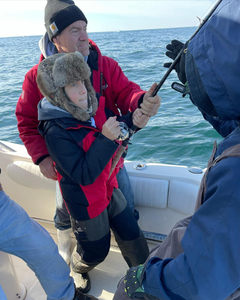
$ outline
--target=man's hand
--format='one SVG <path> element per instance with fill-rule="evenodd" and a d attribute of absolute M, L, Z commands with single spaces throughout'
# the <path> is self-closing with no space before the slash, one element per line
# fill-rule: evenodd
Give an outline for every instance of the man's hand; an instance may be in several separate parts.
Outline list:
<path fill-rule="evenodd" d="M 102 134 L 109 139 L 113 141 L 114 140 L 116 140 L 119 136 L 121 132 L 120 129 L 119 123 L 116 119 L 116 116 L 112 117 L 110 117 L 104 124 L 102 128 Z"/>
<path fill-rule="evenodd" d="M 161 98 L 157 95 L 153 97 L 151 97 L 151 96 L 156 88 L 157 87 L 157 83 L 154 83 L 151 87 L 145 94 L 143 100 L 143 101 L 140 105 L 142 114 L 143 114 L 150 117 L 156 115 L 161 104 Z"/>
<path fill-rule="evenodd" d="M 134 112 L 132 117 L 133 123 L 136 127 L 141 128 L 145 127 L 147 124 L 150 118 L 149 116 L 142 114 L 141 109 L 137 108 Z"/>
<path fill-rule="evenodd" d="M 57 180 L 57 175 L 53 162 L 52 158 L 50 156 L 44 159 L 44 160 L 40 162 L 39 167 L 41 172 L 45 177 L 53 180 Z"/>

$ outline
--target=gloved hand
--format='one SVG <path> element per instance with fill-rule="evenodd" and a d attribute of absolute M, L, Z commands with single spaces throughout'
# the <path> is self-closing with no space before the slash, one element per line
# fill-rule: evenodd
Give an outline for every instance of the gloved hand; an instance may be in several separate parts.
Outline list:
<path fill-rule="evenodd" d="M 145 293 L 142 286 L 142 281 L 144 276 L 145 266 L 141 265 L 135 267 L 133 267 L 128 270 L 125 277 L 124 283 L 125 287 L 125 291 L 128 295 L 132 299 L 140 297 L 144 295 L 143 293 Z"/>
<path fill-rule="evenodd" d="M 167 56 L 172 59 L 175 60 L 175 59 L 180 51 L 183 49 L 184 49 L 179 59 L 174 68 L 176 70 L 179 80 L 184 84 L 186 83 L 187 79 L 186 80 L 185 65 L 185 59 L 186 51 L 189 41 L 188 41 L 184 44 L 181 42 L 177 40 L 172 40 L 171 43 L 166 46 L 167 50 L 166 55 Z M 164 64 L 164 67 L 168 68 L 170 67 L 172 63 L 170 62 Z"/>

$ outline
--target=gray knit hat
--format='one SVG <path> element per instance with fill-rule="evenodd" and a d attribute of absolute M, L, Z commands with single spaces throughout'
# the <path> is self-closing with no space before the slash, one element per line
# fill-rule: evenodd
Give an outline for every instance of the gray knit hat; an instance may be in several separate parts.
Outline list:
<path fill-rule="evenodd" d="M 81 20 L 86 22 L 87 24 L 87 20 L 85 16 L 81 10 L 75 5 L 74 1 L 70 0 L 48 0 L 45 9 L 45 16 L 44 18 L 45 22 L 45 26 L 50 40 L 52 41 L 53 37 L 54 37 L 60 33 L 68 26 L 76 21 L 77 21 Z"/>
<path fill-rule="evenodd" d="M 52 105 L 60 107 L 70 113 L 75 118 L 82 121 L 86 121 L 95 114 L 98 108 L 98 102 L 95 91 L 92 86 L 90 79 L 91 71 L 80 52 L 76 52 L 74 53 L 59 53 L 48 57 L 41 62 L 38 67 L 37 82 L 39 88 L 41 92 L 48 100 Z M 86 111 L 74 104 L 66 95 L 64 87 L 70 84 L 75 84 L 78 80 L 83 80 L 88 94 L 88 108 Z"/>

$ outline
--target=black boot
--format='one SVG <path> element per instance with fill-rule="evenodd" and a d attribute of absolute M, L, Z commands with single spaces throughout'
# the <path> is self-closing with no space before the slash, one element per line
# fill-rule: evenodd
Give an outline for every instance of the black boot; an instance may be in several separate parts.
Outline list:
<path fill-rule="evenodd" d="M 84 294 L 78 289 L 77 290 L 76 288 L 75 293 L 73 300 L 99 300 L 93 296 Z"/>
<path fill-rule="evenodd" d="M 91 287 L 90 277 L 89 277 L 88 273 L 80 273 L 74 272 L 72 269 L 71 276 L 73 277 L 76 288 L 83 293 L 88 293 Z"/>

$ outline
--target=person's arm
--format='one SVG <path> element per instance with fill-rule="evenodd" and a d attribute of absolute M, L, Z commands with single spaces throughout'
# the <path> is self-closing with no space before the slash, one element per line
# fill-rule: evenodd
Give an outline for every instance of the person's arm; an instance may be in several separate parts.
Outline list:
<path fill-rule="evenodd" d="M 103 73 L 104 79 L 106 76 L 106 81 L 108 88 L 103 92 L 106 97 L 108 102 L 113 101 L 116 106 L 121 110 L 121 114 L 123 115 L 128 113 L 128 111 L 134 111 L 139 105 L 139 101 L 142 102 L 143 97 L 145 93 L 140 87 L 140 86 L 133 82 L 129 80 L 123 72 L 121 68 L 116 61 L 108 57 L 104 56 L 102 57 L 103 63 Z M 109 103 L 106 103 L 107 107 L 113 110 Z"/>
<path fill-rule="evenodd" d="M 87 152 L 85 152 L 81 146 L 76 143 L 66 131 L 61 129 L 57 128 L 57 134 L 55 126 L 52 126 L 48 131 L 45 137 L 46 142 L 50 155 L 56 163 L 56 167 L 59 172 L 62 176 L 67 176 L 71 178 L 75 182 L 84 186 L 92 184 L 101 173 L 108 163 L 117 149 L 119 145 L 106 137 L 101 133 L 99 133 Z"/>
<path fill-rule="evenodd" d="M 197 211 L 194 215 L 187 229 L 184 237 L 181 243 L 184 252 L 175 259 L 160 260 L 162 258 L 154 257 L 148 262 L 143 282 L 143 286 L 146 293 L 153 295 L 162 300 L 191 299 L 200 300 L 225 299 L 239 287 L 240 269 L 239 255 L 240 249 L 240 243 L 238 239 L 240 226 L 239 209 L 240 180 L 239 173 L 240 158 L 228 158 L 215 165 L 210 171 L 207 177 L 207 190 L 204 198 L 205 202 Z"/>
<path fill-rule="evenodd" d="M 36 83 L 37 69 L 38 65 L 35 65 L 26 75 L 23 84 L 21 97 L 20 95 L 16 108 L 16 114 L 18 125 L 19 135 L 32 159 L 33 163 L 39 165 L 41 173 L 46 177 L 55 180 L 57 179 L 56 172 L 53 163 L 53 161 L 49 155 L 44 138 L 39 134 L 38 130 L 38 126 L 39 122 L 38 119 L 37 104 L 43 97 L 38 88 Z"/>
<path fill-rule="evenodd" d="M 143 101 L 147 102 L 151 101 L 150 105 L 145 105 L 145 110 L 147 111 L 147 115 L 150 116 L 156 115 L 160 104 L 160 100 L 159 96 L 152 97 L 152 100 L 149 99 L 152 93 L 156 86 L 156 83 L 152 89 L 147 92 L 142 90 L 139 85 L 129 80 L 125 75 L 120 67 L 116 61 L 108 57 L 103 57 L 104 72 L 107 73 L 106 77 L 108 78 L 107 83 L 109 87 L 106 89 L 105 94 L 108 102 L 113 101 L 121 111 L 121 114 L 124 115 L 128 113 L 128 110 L 132 112 L 141 107 Z M 107 107 L 113 110 L 110 103 L 106 103 Z"/>
<path fill-rule="evenodd" d="M 38 119 L 37 104 L 43 97 L 39 90 L 37 86 L 36 80 L 37 70 L 37 64 L 26 75 L 23 84 L 22 89 L 22 93 L 18 101 L 16 108 L 16 114 L 18 125 L 19 135 L 25 146 L 34 163 L 39 164 L 45 157 L 49 156 L 44 139 L 39 133 L 37 128 L 39 123 Z"/>

